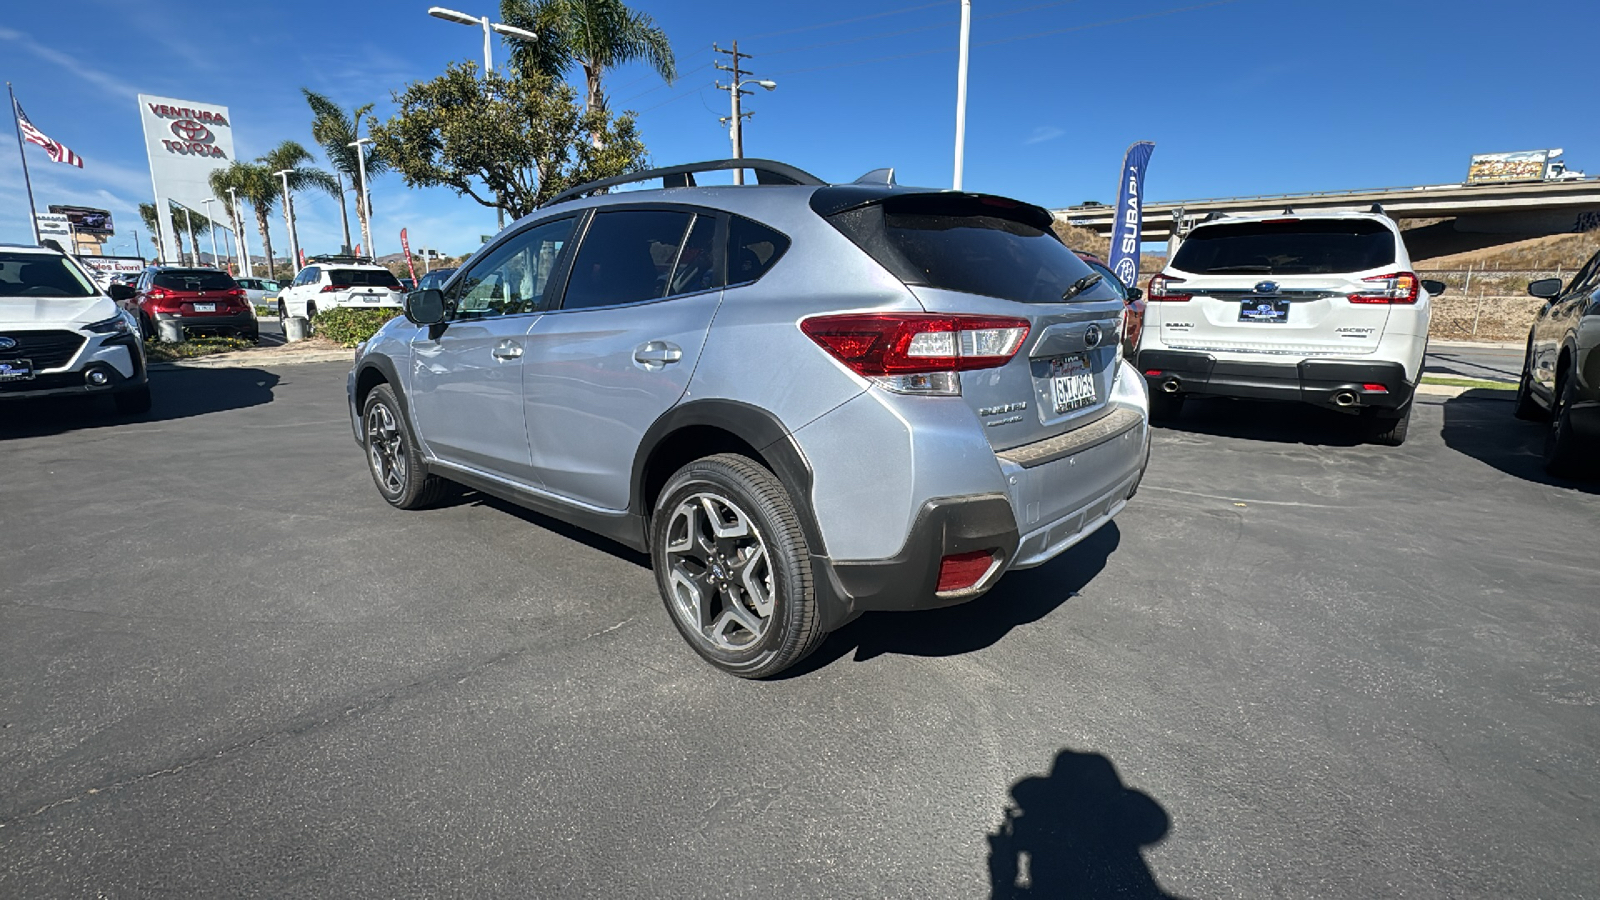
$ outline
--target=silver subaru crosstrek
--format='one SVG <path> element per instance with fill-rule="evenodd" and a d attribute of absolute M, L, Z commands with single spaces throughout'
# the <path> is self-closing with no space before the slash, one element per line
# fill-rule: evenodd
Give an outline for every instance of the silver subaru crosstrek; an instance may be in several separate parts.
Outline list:
<path fill-rule="evenodd" d="M 408 294 L 405 312 L 358 349 L 348 387 L 354 429 L 382 497 L 402 510 L 426 506 L 457 485 L 493 494 L 648 552 L 672 622 L 701 657 L 736 676 L 768 677 L 802 660 L 831 632 L 865 611 L 926 609 L 975 599 L 1010 570 L 1043 564 L 1107 523 L 1135 492 L 1149 456 L 1146 382 L 1121 356 L 1119 296 L 1053 235 L 1048 210 L 1002 197 L 897 186 L 886 169 L 837 186 L 781 163 L 743 158 L 660 169 L 574 188 L 503 231 L 468 260 L 443 288 Z M 694 173 L 731 168 L 754 170 L 759 185 L 696 186 Z M 614 185 L 655 178 L 666 187 L 605 194 Z"/>

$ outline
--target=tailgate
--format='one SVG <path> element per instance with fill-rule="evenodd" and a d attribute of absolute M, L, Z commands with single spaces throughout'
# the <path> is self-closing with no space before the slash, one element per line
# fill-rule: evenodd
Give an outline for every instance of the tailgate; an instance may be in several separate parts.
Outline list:
<path fill-rule="evenodd" d="M 1196 276 L 1171 272 L 1184 280 L 1182 287 L 1192 298 L 1184 303 L 1156 302 L 1147 307 L 1157 311 L 1161 340 L 1172 349 L 1215 350 L 1292 355 L 1364 355 L 1375 351 L 1383 334 L 1391 307 L 1379 304 L 1353 304 L 1347 297 L 1368 287 L 1347 276 L 1285 276 L 1274 279 Z"/>

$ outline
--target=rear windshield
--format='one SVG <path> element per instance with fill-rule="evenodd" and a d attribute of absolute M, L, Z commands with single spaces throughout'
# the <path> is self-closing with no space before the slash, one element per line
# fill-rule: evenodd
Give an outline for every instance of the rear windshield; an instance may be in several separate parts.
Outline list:
<path fill-rule="evenodd" d="M 1008 209 L 1022 209 L 1021 205 L 993 198 L 950 197 L 943 195 L 911 195 L 835 214 L 828 220 L 905 283 L 1000 298 L 1025 303 L 1059 303 L 1073 286 L 1094 272 L 1050 231 L 1008 214 Z M 1071 296 L 1071 302 L 1117 299 L 1114 289 L 1104 280 Z"/>
<path fill-rule="evenodd" d="M 31 254 L 0 252 L 0 297 L 89 297 L 98 293 L 94 285 L 63 257 L 50 254 Z"/>
<path fill-rule="evenodd" d="M 333 269 L 329 271 L 330 284 L 357 287 L 371 287 L 400 288 L 399 282 L 394 274 L 386 270 Z"/>
<path fill-rule="evenodd" d="M 1170 267 L 1193 274 L 1325 274 L 1362 271 L 1388 266 L 1395 262 L 1395 235 L 1380 222 L 1366 219 L 1311 219 L 1213 224 L 1196 228 L 1177 250 Z"/>
<path fill-rule="evenodd" d="M 199 269 L 197 270 L 176 270 L 160 272 L 155 275 L 152 282 L 153 286 L 176 291 L 186 291 L 190 292 L 228 290 L 236 288 L 236 283 L 231 276 L 223 272 L 214 270 Z"/>

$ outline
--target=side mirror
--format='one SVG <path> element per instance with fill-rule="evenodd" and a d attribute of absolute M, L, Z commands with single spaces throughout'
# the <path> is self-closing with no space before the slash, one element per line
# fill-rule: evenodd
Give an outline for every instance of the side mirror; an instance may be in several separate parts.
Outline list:
<path fill-rule="evenodd" d="M 1527 292 L 1531 296 L 1542 299 L 1552 299 L 1560 293 L 1562 283 L 1559 278 L 1548 278 L 1534 281 L 1528 284 Z"/>
<path fill-rule="evenodd" d="M 1127 298 L 1126 302 L 1131 303 L 1141 300 L 1144 295 L 1142 289 L 1137 287 L 1127 288 Z"/>
<path fill-rule="evenodd" d="M 134 289 L 125 283 L 113 282 L 108 286 L 107 291 L 108 295 L 113 301 L 120 302 L 131 300 L 135 295 Z"/>
<path fill-rule="evenodd" d="M 1434 280 L 1422 280 L 1421 284 L 1423 288 L 1430 296 L 1435 297 L 1439 296 L 1446 292 L 1447 286 L 1445 282 Z"/>
<path fill-rule="evenodd" d="M 442 292 L 435 288 L 413 292 L 407 295 L 404 304 L 404 316 L 416 325 L 429 326 L 441 324 L 445 318 L 445 308 Z"/>

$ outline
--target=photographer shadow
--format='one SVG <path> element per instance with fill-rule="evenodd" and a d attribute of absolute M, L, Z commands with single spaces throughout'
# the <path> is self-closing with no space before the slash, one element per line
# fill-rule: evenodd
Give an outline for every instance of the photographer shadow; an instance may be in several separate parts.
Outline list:
<path fill-rule="evenodd" d="M 1005 810 L 1005 820 L 995 833 L 988 835 L 991 896 L 997 900 L 1050 897 L 1115 898 L 1122 900 L 1181 900 L 1163 890 L 1142 857 L 1142 848 L 1160 843 L 1170 829 L 1170 817 L 1162 806 L 1147 794 L 1125 786 L 1111 761 L 1102 754 L 1060 750 L 1048 775 L 1023 778 L 1011 787 L 1012 804 Z"/>

